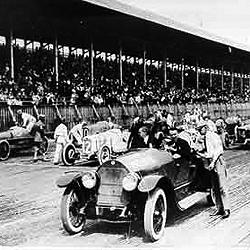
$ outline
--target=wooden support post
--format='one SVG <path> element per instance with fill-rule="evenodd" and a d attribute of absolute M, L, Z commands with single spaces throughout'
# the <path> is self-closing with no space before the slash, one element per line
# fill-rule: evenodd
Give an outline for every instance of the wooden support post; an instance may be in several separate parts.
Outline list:
<path fill-rule="evenodd" d="M 55 109 L 56 111 L 57 117 L 61 120 L 62 120 L 62 116 L 60 112 L 57 104 L 54 104 Z"/>
<path fill-rule="evenodd" d="M 108 107 L 109 111 L 111 117 L 115 117 L 114 113 L 110 105 L 108 103 Z"/>
<path fill-rule="evenodd" d="M 167 86 L 167 59 L 164 59 L 163 62 L 163 84 L 166 89 Z"/>
<path fill-rule="evenodd" d="M 221 71 L 221 88 L 223 91 L 224 87 L 224 67 L 222 64 Z"/>
<path fill-rule="evenodd" d="M 74 105 L 74 109 L 77 115 L 77 118 L 81 120 L 82 120 L 82 116 L 77 106 L 78 105 Z"/>
<path fill-rule="evenodd" d="M 146 85 L 147 79 L 147 65 L 146 54 L 146 50 L 144 46 L 143 55 L 143 80 L 145 85 Z"/>
<path fill-rule="evenodd" d="M 94 52 L 93 43 L 91 40 L 90 49 L 90 53 L 89 51 L 90 57 L 90 74 L 91 86 L 95 85 L 94 84 Z"/>
<path fill-rule="evenodd" d="M 123 72 L 122 57 L 122 48 L 120 44 L 119 53 L 119 76 L 120 86 L 124 85 L 123 84 Z"/>
<path fill-rule="evenodd" d="M 123 116 L 125 117 L 129 117 L 129 114 L 124 104 L 122 102 L 122 109 L 124 113 Z"/>
<path fill-rule="evenodd" d="M 210 90 L 213 86 L 213 82 L 212 80 L 213 74 L 211 68 L 209 68 L 209 82 Z"/>
<path fill-rule="evenodd" d="M 146 103 L 147 107 L 149 113 L 153 113 L 153 112 L 150 107 L 149 103 L 147 101 L 147 105 Z"/>
<path fill-rule="evenodd" d="M 10 105 L 8 105 L 8 110 L 10 113 L 11 119 L 14 124 L 16 123 L 16 119 L 14 115 L 14 113 Z"/>
<path fill-rule="evenodd" d="M 96 117 L 99 121 L 101 120 L 100 116 L 97 111 L 94 104 L 92 104 L 92 108 Z"/>
<path fill-rule="evenodd" d="M 231 71 L 231 90 L 235 89 L 234 88 L 234 73 L 232 69 Z"/>
<path fill-rule="evenodd" d="M 38 120 L 39 116 L 39 113 L 36 105 L 34 104 L 33 103 L 33 108 L 35 115 L 35 116 Z"/>
<path fill-rule="evenodd" d="M 240 92 L 242 93 L 244 88 L 243 75 L 243 74 L 241 71 L 240 78 Z"/>
<path fill-rule="evenodd" d="M 134 101 L 136 100 L 133 100 L 134 106 L 135 106 L 137 111 L 137 114 L 139 117 L 140 113 L 139 108 L 136 102 Z"/>
<path fill-rule="evenodd" d="M 14 53 L 13 38 L 13 31 L 11 27 L 9 41 L 10 45 L 9 43 L 10 47 L 10 67 L 11 79 L 14 80 L 14 74 L 15 76 L 14 69 Z"/>
<path fill-rule="evenodd" d="M 181 61 L 181 88 L 183 91 L 184 87 L 184 58 L 182 58 Z"/>
<path fill-rule="evenodd" d="M 198 93 L 199 87 L 199 64 L 197 60 L 196 65 L 196 90 Z"/>
<path fill-rule="evenodd" d="M 58 42 L 57 37 L 55 37 L 54 46 L 54 55 L 55 71 L 55 80 L 56 90 L 58 90 L 59 86 L 59 80 L 58 65 L 59 65 L 58 62 Z"/>

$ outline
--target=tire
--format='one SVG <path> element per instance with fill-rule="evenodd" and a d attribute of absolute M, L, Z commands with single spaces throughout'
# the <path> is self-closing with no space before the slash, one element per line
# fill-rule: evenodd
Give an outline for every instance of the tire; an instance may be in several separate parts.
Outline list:
<path fill-rule="evenodd" d="M 166 223 L 167 217 L 167 203 L 166 196 L 164 192 L 161 188 L 157 188 L 151 193 L 150 193 L 146 202 L 144 213 L 144 228 L 146 236 L 150 241 L 155 241 L 159 240 L 162 236 L 164 232 L 164 228 Z"/>
<path fill-rule="evenodd" d="M 84 215 L 79 213 L 80 209 L 80 205 L 81 203 L 74 188 L 69 186 L 69 188 L 68 186 L 63 194 L 61 202 L 61 208 L 60 215 L 61 221 L 65 230 L 70 234 L 74 234 L 78 233 L 82 231 L 86 223 L 86 219 Z"/>
<path fill-rule="evenodd" d="M 4 140 L 5 141 L 0 141 L 0 161 L 3 161 L 8 159 L 10 154 L 10 146 L 8 141 Z"/>
<path fill-rule="evenodd" d="M 101 148 L 98 153 L 98 160 L 100 164 L 102 164 L 108 160 L 112 159 L 111 158 L 111 151 L 109 147 L 108 146 L 105 146 L 101 147 Z"/>
<path fill-rule="evenodd" d="M 75 162 L 75 158 L 74 158 L 76 151 L 76 149 L 74 145 L 70 143 L 68 144 L 66 144 L 63 149 L 62 156 L 62 160 L 64 164 L 64 165 L 69 166 L 73 165 Z"/>

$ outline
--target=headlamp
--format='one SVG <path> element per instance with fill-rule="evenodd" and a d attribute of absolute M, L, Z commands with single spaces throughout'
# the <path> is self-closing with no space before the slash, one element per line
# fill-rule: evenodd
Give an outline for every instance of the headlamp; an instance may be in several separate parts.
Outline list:
<path fill-rule="evenodd" d="M 139 178 L 138 174 L 134 173 L 130 173 L 126 176 L 125 176 L 122 182 L 123 188 L 127 191 L 132 191 L 136 188 L 138 184 Z"/>
<path fill-rule="evenodd" d="M 82 183 L 85 188 L 89 189 L 93 188 L 96 184 L 97 180 L 96 175 L 94 172 L 87 172 L 83 174 L 82 179 Z"/>

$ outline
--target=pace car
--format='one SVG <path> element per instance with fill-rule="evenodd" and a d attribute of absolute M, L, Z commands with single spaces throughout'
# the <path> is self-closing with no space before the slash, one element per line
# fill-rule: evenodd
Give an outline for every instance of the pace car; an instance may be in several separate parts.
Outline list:
<path fill-rule="evenodd" d="M 129 222 L 138 220 L 142 220 L 146 237 L 152 241 L 159 240 L 163 234 L 166 221 L 167 221 L 171 211 L 182 210 L 188 207 L 190 203 L 195 201 L 195 195 L 201 194 L 190 188 L 194 177 L 194 168 L 188 165 L 182 158 L 174 157 L 169 152 L 152 148 L 145 148 L 132 150 L 119 156 L 115 159 L 108 160 L 94 170 L 90 171 L 86 168 L 71 169 L 58 179 L 56 183 L 59 188 L 65 188 L 61 201 L 60 217 L 64 228 L 69 234 L 74 234 L 79 232 L 85 228 L 87 219 L 94 219 L 107 220 L 111 222 Z M 204 187 L 207 193 L 208 202 L 213 203 L 214 197 L 210 192 L 211 186 Z"/>
<path fill-rule="evenodd" d="M 11 151 L 19 151 L 29 149 L 33 147 L 34 137 L 30 134 L 28 130 L 22 127 L 16 126 L 12 126 L 9 130 L 1 132 L 0 133 L 0 159 L 1 161 L 6 160 L 9 158 Z M 44 148 L 44 152 L 46 152 L 48 147 L 48 142 L 47 138 L 44 138 L 44 142 L 43 144 Z"/>

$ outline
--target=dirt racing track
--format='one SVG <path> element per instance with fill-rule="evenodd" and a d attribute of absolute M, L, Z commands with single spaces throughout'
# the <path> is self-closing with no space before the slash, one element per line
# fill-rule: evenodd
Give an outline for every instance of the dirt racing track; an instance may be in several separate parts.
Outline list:
<path fill-rule="evenodd" d="M 223 221 L 220 217 L 214 217 L 208 216 L 216 209 L 207 205 L 205 197 L 201 197 L 200 201 L 180 215 L 176 215 L 175 218 L 169 219 L 163 238 L 157 242 L 153 243 L 145 241 L 141 223 L 118 223 L 114 224 L 106 222 L 89 221 L 86 230 L 79 234 L 71 236 L 64 232 L 59 217 L 60 200 L 63 190 L 56 187 L 55 181 L 65 170 L 65 168 L 55 166 L 50 162 L 32 162 L 32 155 L 20 155 L 0 163 L 0 180 L 1 184 L 0 203 L 0 246 L 51 247 L 94 247 L 98 248 L 109 247 L 117 248 L 126 247 L 132 248 L 136 247 L 143 248 L 154 247 L 169 248 L 181 247 L 186 248 L 201 247 L 226 248 L 233 247 L 250 249 L 250 154 L 248 150 L 237 149 L 226 150 L 225 155 L 228 164 L 231 207 L 231 216 Z"/>

